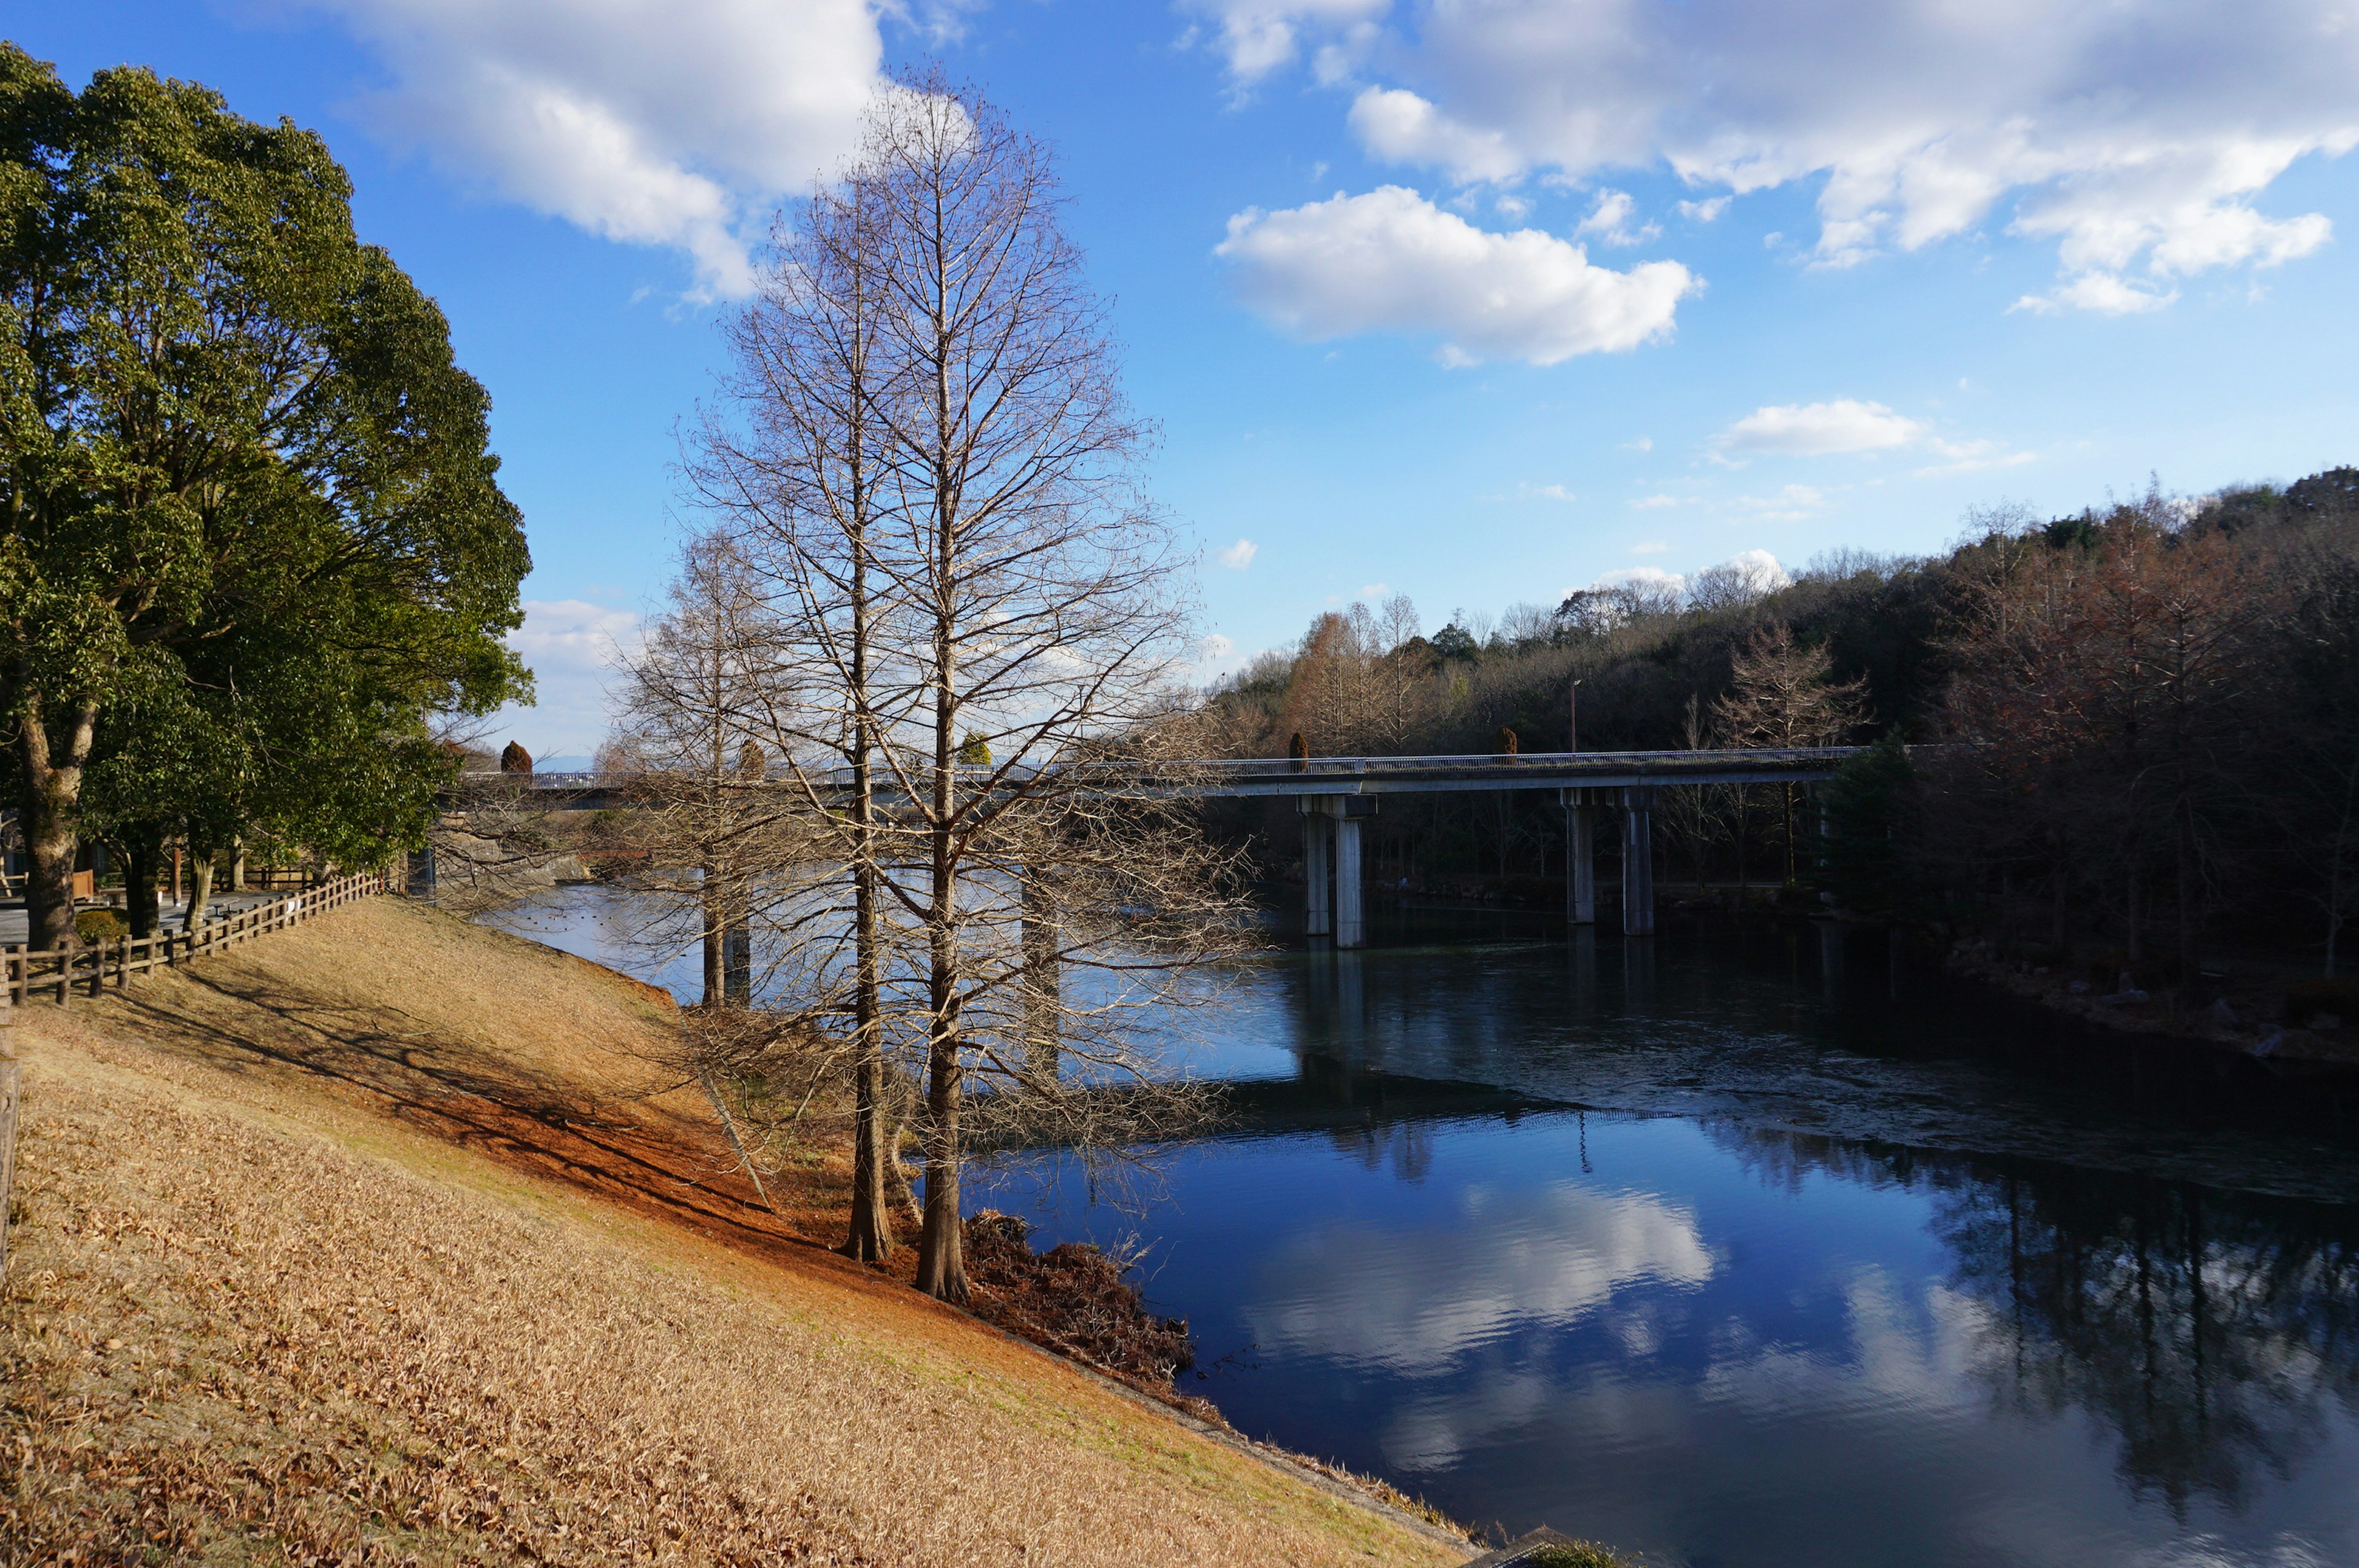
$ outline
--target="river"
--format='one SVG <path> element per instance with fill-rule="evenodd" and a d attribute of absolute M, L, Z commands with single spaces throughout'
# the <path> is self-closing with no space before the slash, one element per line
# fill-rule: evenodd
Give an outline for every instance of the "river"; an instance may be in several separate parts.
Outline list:
<path fill-rule="evenodd" d="M 1249 1433 L 1379 1475 L 1472 1523 L 1518 1532 L 1542 1521 L 1685 1568 L 2008 1564 L 2359 1564 L 2359 1084 L 2098 1041 L 2000 1000 L 1900 969 L 1872 934 L 1826 944 L 1806 930 L 1669 935 L 1629 946 L 1532 914 L 1433 910 L 1381 914 L 1364 952 L 1287 951 L 1245 968 L 1196 1067 L 1238 1085 L 1235 1127 L 1161 1156 L 1153 1191 L 1110 1195 L 1055 1153 L 980 1161 L 970 1197 L 1034 1220 L 1037 1241 L 1143 1242 L 1148 1297 L 1193 1325 L 1201 1360 L 1181 1380 Z M 628 904 L 604 889 L 573 889 L 493 918 L 506 927 L 676 985 L 688 980 L 627 946 Z"/>

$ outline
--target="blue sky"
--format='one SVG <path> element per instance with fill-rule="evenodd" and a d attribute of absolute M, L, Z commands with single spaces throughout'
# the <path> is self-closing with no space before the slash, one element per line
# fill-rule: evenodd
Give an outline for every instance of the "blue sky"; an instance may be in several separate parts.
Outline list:
<path fill-rule="evenodd" d="M 358 222 L 444 305 L 462 362 L 491 388 L 506 486 L 527 513 L 536 560 L 521 646 L 542 676 L 543 704 L 503 724 L 538 754 L 587 752 L 601 733 L 599 651 L 658 605 L 677 533 L 673 428 L 712 385 L 718 318 L 743 287 L 747 243 L 840 152 L 881 74 L 935 57 L 1061 149 L 1073 230 L 1116 308 L 1134 403 L 1162 427 L 1152 492 L 1202 544 L 1203 674 L 1296 638 L 1313 613 L 1368 594 L 1410 593 L 1432 630 L 1457 607 L 1493 613 L 1620 573 L 1682 574 L 1756 550 L 1795 568 L 1832 546 L 1917 553 L 1954 538 L 1968 508 L 2010 499 L 2060 512 L 2160 482 L 2186 494 L 2359 460 L 2352 238 L 2359 136 L 2359 16 L 2317 1 L 2004 0 L 1972 9 L 1936 0 L 184 0 L 4 3 L 5 34 L 76 81 L 125 61 L 216 86 L 240 113 L 319 127 L 354 176 Z"/>

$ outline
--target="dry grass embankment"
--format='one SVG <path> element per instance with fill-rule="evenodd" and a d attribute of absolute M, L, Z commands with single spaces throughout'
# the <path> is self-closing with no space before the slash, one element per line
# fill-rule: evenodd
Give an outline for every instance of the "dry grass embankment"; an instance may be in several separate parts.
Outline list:
<path fill-rule="evenodd" d="M 381 900 L 69 1012 L 29 1009 L 17 1033 L 27 1083 L 15 1249 L 0 1304 L 1 1562 L 409 1563 L 1452 1563 L 1466 1551 L 1234 1450 L 805 1241 L 752 1204 L 693 1087 L 681 1091 L 657 1066 L 669 1011 L 625 979 L 430 912 Z M 788 1219 L 834 1210 L 823 1166 L 785 1196 Z"/>

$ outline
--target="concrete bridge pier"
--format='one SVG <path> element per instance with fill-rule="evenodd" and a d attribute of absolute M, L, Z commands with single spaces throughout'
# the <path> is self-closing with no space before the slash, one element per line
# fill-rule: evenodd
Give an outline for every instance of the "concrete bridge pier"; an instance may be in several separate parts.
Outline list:
<path fill-rule="evenodd" d="M 1655 931 L 1655 901 L 1652 872 L 1651 821 L 1655 791 L 1647 786 L 1625 786 L 1622 791 L 1624 818 L 1622 879 L 1624 930 L 1625 936 L 1651 936 Z"/>
<path fill-rule="evenodd" d="M 406 868 L 405 891 L 408 897 L 430 903 L 436 898 L 437 883 L 436 848 L 430 838 L 421 849 L 409 852 Z"/>
<path fill-rule="evenodd" d="M 1568 860 L 1567 881 L 1567 914 L 1570 925 L 1577 927 L 1595 925 L 1595 900 L 1594 810 L 1587 789 L 1574 788 L 1561 791 Z"/>
<path fill-rule="evenodd" d="M 1306 935 L 1332 936 L 1339 949 L 1364 946 L 1365 934 L 1361 819 L 1375 813 L 1374 798 L 1336 795 L 1299 796 L 1298 806 L 1304 823 L 1304 861 L 1307 886 Z M 1331 861 L 1333 880 L 1331 903 L 1329 882 Z"/>
<path fill-rule="evenodd" d="M 1334 933 L 1338 949 L 1355 949 L 1365 946 L 1361 827 L 1359 819 L 1341 815 L 1334 821 L 1335 917 Z"/>
<path fill-rule="evenodd" d="M 1329 855 L 1332 820 L 1323 811 L 1324 797 L 1304 797 L 1297 803 L 1303 820 L 1303 861 L 1306 881 L 1305 935 L 1313 937 L 1332 935 L 1329 882 Z"/>
<path fill-rule="evenodd" d="M 1028 878 L 1025 886 L 1020 941 L 1025 974 L 1026 1030 L 1024 1050 L 1026 1074 L 1043 1086 L 1057 1082 L 1060 1065 L 1060 982 L 1059 952 L 1061 941 L 1053 891 Z"/>

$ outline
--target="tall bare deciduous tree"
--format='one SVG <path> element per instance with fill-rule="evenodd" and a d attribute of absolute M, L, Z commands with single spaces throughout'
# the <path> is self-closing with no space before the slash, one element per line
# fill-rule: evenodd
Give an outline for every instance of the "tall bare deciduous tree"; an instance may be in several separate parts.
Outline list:
<path fill-rule="evenodd" d="M 797 963 L 795 1008 L 851 1018 L 862 1113 L 851 1253 L 878 1256 L 892 1243 L 883 1200 L 886 1104 L 900 1062 L 923 1079 L 926 1179 L 919 1284 L 946 1300 L 965 1297 L 958 1180 L 973 1119 L 1049 1120 L 1071 1139 L 1148 1138 L 1188 1101 L 1157 1058 L 1170 1004 L 1197 993 L 1193 979 L 1241 940 L 1223 855 L 1206 845 L 1174 760 L 1187 730 L 1170 721 L 1184 649 L 1186 556 L 1136 490 L 1132 469 L 1147 434 L 1123 402 L 1104 313 L 1062 228 L 1049 153 L 973 94 L 931 79 L 885 94 L 869 113 L 858 154 L 776 248 L 762 293 L 733 328 L 735 370 L 700 434 L 692 485 L 751 572 L 758 611 L 737 633 L 760 649 L 747 723 L 772 750 L 773 777 L 756 793 L 815 824 L 802 852 L 834 868 L 834 902 L 811 873 L 777 880 L 799 932 L 850 931 L 850 961 Z"/>

